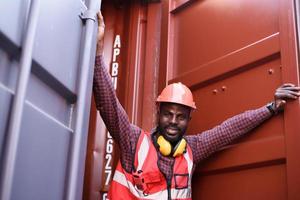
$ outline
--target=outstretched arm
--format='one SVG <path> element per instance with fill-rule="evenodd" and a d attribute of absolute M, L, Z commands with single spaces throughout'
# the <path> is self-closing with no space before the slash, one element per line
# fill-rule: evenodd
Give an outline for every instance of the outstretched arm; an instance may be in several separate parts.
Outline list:
<path fill-rule="evenodd" d="M 121 159 L 123 166 L 129 171 L 132 164 L 133 154 L 133 150 L 137 141 L 140 132 L 139 128 L 131 124 L 125 111 L 118 100 L 116 96 L 114 88 L 112 82 L 111 77 L 108 72 L 105 64 L 103 58 L 103 48 L 104 26 L 103 18 L 102 18 L 101 13 L 98 17 L 99 26 L 98 29 L 98 37 L 94 75 L 93 90 L 97 109 L 99 110 L 102 118 L 107 128 L 111 135 L 118 144 L 120 148 L 121 154 Z"/>
<path fill-rule="evenodd" d="M 247 133 L 259 125 L 267 119 L 283 110 L 287 100 L 291 100 L 296 99 L 300 96 L 300 88 L 292 84 L 284 84 L 276 90 L 274 97 L 274 102 L 268 106 L 264 106 L 258 109 L 254 110 L 247 111 L 241 114 L 235 116 L 225 121 L 220 125 L 217 126 L 212 129 L 193 136 L 187 136 L 187 140 L 192 147 L 195 164 L 201 161 L 209 156 L 225 145 L 229 144 L 236 139 Z"/>

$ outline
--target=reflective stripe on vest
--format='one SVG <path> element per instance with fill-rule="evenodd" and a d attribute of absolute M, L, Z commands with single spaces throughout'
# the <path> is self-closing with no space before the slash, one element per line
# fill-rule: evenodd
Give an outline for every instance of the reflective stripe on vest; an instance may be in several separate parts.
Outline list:
<path fill-rule="evenodd" d="M 160 171 L 157 165 L 157 151 L 152 143 L 150 134 L 142 131 L 137 144 L 135 159 L 134 164 L 136 167 L 136 172 L 131 174 L 126 172 L 122 167 L 120 162 L 119 162 L 113 178 L 109 193 L 109 199 L 113 200 L 122 199 L 168 199 L 168 193 L 166 180 Z M 190 147 L 187 145 L 187 152 L 180 156 L 175 158 L 175 162 L 173 168 L 173 174 L 171 188 L 171 195 L 172 199 L 191 199 L 191 181 L 193 165 L 192 154 Z M 136 173 L 141 171 L 140 175 Z"/>

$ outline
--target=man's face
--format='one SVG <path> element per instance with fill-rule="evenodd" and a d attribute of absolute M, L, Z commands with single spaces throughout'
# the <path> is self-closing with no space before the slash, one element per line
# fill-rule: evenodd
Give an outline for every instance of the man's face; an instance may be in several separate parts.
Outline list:
<path fill-rule="evenodd" d="M 191 119 L 190 114 L 191 110 L 189 107 L 178 104 L 172 103 L 161 103 L 160 105 L 159 118 L 159 122 L 158 126 L 160 134 L 164 136 L 165 139 L 172 143 L 176 143 L 179 139 L 181 139 L 185 132 L 187 128 L 189 120 Z"/>

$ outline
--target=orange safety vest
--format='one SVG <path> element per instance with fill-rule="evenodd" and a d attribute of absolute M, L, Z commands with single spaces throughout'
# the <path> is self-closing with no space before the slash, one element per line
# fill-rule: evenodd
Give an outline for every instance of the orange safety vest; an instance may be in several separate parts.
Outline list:
<path fill-rule="evenodd" d="M 120 161 L 117 166 L 109 191 L 108 196 L 108 200 L 138 200 L 142 199 L 165 200 L 169 199 L 170 194 L 170 199 L 181 200 L 192 200 L 192 191 L 191 187 L 193 164 L 193 160 L 191 148 L 187 144 L 187 151 L 182 155 L 175 158 L 175 162 L 173 168 L 173 174 L 171 183 L 169 185 L 164 176 L 160 171 L 157 165 L 158 158 L 156 149 L 152 142 L 150 134 L 143 131 L 139 137 L 136 150 L 134 164 L 136 171 L 132 173 L 127 173 L 122 167 Z"/>

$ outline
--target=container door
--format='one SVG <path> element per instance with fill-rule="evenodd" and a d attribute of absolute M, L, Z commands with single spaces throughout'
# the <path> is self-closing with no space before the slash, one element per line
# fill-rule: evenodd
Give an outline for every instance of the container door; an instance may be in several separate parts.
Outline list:
<path fill-rule="evenodd" d="M 20 72 L 20 52 L 25 50 L 23 44 L 27 25 L 30 19 L 29 13 L 33 11 L 32 5 L 38 1 L 22 0 L 9 1 L 5 0 L 0 2 L 0 138 L 0 166 L 2 177 L 2 194 L 10 194 L 6 198 L 14 200 L 20 199 L 29 200 L 53 200 L 66 199 L 68 178 L 71 168 L 77 167 L 78 171 L 75 185 L 80 185 L 77 191 L 79 195 L 78 199 L 81 199 L 82 184 L 86 139 L 89 114 L 94 54 L 90 58 L 91 62 L 88 78 L 86 82 L 87 92 L 80 106 L 84 105 L 85 115 L 81 131 L 75 131 L 79 102 L 79 83 L 82 79 L 82 66 L 80 65 L 83 54 L 84 29 L 86 25 L 79 16 L 86 11 L 88 3 L 93 1 L 71 0 L 59 1 L 61 0 L 39 1 L 37 8 L 38 12 L 36 29 L 34 28 L 35 35 L 33 47 L 31 72 L 29 76 L 20 129 L 17 140 L 9 141 L 10 135 L 8 134 L 9 124 L 11 124 L 12 108 Z M 80 160 L 81 164 L 74 166 L 71 162 L 75 147 L 81 150 L 76 159 Z M 7 151 L 14 145 L 16 152 L 13 157 L 4 160 L 5 155 L 12 155 Z M 12 166 L 10 170 L 11 176 L 5 179 L 3 169 Z M 81 138 L 79 144 L 72 145 L 77 135 Z M 95 33 L 91 48 L 95 49 Z M 11 182 L 10 187 L 5 183 Z M 95 22 L 95 31 L 97 26 Z"/>
<path fill-rule="evenodd" d="M 273 100 L 274 90 L 284 82 L 299 84 L 294 5 L 292 0 L 254 0 L 250 1 L 236 0 L 205 0 L 201 1 L 183 0 L 171 0 L 169 7 L 169 33 L 167 79 L 168 83 L 181 81 L 186 84 L 192 89 L 198 110 L 192 114 L 192 119 L 188 133 L 197 133 L 211 128 L 228 118 L 244 111 L 262 106 Z M 288 104 L 284 113 L 272 118 L 246 136 L 220 151 L 198 167 L 195 172 L 193 182 L 193 199 L 229 200 L 263 200 L 267 199 L 278 200 L 288 199 L 293 200 L 300 199 L 300 165 L 298 155 L 300 144 L 299 131 L 300 109 L 298 100 Z"/>

